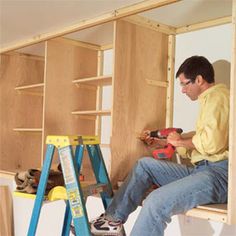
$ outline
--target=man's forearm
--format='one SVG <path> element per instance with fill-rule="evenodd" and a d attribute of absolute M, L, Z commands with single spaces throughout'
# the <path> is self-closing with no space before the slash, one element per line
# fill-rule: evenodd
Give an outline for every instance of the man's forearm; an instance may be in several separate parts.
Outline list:
<path fill-rule="evenodd" d="M 192 141 L 192 138 L 182 138 L 178 140 L 177 139 L 175 145 L 173 146 L 180 147 L 184 147 L 188 149 L 195 149 L 195 147 Z"/>
<path fill-rule="evenodd" d="M 181 137 L 184 139 L 191 138 L 197 133 L 195 131 L 191 131 L 191 132 L 181 134 Z"/>
<path fill-rule="evenodd" d="M 195 147 L 192 141 L 192 137 L 193 137 L 195 133 L 193 132 L 191 132 L 186 135 L 187 134 L 181 135 L 175 132 L 171 133 L 167 138 L 167 142 L 171 144 L 176 147 L 184 147 L 188 149 L 195 149 Z"/>

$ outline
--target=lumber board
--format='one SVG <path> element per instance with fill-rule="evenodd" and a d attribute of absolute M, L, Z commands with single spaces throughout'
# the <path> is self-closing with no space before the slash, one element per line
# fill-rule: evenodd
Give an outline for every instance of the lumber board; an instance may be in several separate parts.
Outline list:
<path fill-rule="evenodd" d="M 0 228 L 0 235 L 3 236 L 8 236 L 14 235 L 13 224 L 13 210 L 12 197 L 8 186 L 0 186 L 0 217 L 1 221 Z"/>
<path fill-rule="evenodd" d="M 134 4 L 130 6 L 121 8 L 91 19 L 85 20 L 83 20 L 75 24 L 68 27 L 65 27 L 58 30 L 47 33 L 36 35 L 32 38 L 31 38 L 17 42 L 0 49 L 0 53 L 6 52 L 27 46 L 44 41 L 51 39 L 71 33 L 85 29 L 94 26 L 119 19 L 128 16 L 136 14 L 145 11 L 160 7 L 180 1 L 181 0 L 146 0 L 148 1 L 143 1 L 139 3 Z"/>
<path fill-rule="evenodd" d="M 175 36 L 173 35 L 169 35 L 168 38 L 168 66 L 167 77 L 168 85 L 166 103 L 167 101 L 166 108 L 166 127 L 172 127 L 173 125 L 173 113 L 174 95 L 174 82 L 175 76 L 174 78 L 174 73 L 175 67 L 174 69 L 175 61 Z"/>
<path fill-rule="evenodd" d="M 236 167 L 236 163 L 235 159 L 236 155 L 236 146 L 235 142 L 236 138 L 236 124 L 235 120 L 236 114 L 236 103 L 235 105 L 236 97 L 236 80 L 235 82 L 236 74 L 236 0 L 233 0 L 232 19 L 232 45 L 231 68 L 230 91 L 230 111 L 229 134 L 229 172 L 228 195 L 228 224 L 236 224 L 236 190 L 235 186 L 236 182 L 236 173 L 235 171 Z"/>

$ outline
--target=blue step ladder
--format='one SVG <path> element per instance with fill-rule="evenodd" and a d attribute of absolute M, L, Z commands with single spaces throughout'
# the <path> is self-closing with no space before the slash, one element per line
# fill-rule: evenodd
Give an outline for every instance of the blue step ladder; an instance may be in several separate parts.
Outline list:
<path fill-rule="evenodd" d="M 47 148 L 39 184 L 28 230 L 28 236 L 34 236 L 36 233 L 38 223 L 41 209 L 45 195 L 45 191 L 55 148 L 57 148 L 64 178 L 67 195 L 66 207 L 62 232 L 62 236 L 68 236 L 70 232 L 70 225 L 73 218 L 74 227 L 76 236 L 89 236 L 91 235 L 89 222 L 85 205 L 85 200 L 83 191 L 79 179 L 79 175 L 83 158 L 84 149 L 86 146 L 92 166 L 92 167 L 97 183 L 86 189 L 87 189 L 85 195 L 91 195 L 95 193 L 100 193 L 104 208 L 106 209 L 113 196 L 113 192 L 100 148 L 99 144 L 99 140 L 97 136 L 48 136 L 46 140 Z M 73 148 L 75 145 L 75 151 Z"/>

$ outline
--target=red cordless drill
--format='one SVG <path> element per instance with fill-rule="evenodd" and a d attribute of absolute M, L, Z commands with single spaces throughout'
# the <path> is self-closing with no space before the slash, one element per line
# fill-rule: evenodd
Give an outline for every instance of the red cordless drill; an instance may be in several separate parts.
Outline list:
<path fill-rule="evenodd" d="M 175 147 L 173 145 L 169 144 L 168 144 L 163 148 L 157 149 L 153 151 L 153 157 L 156 159 L 170 159 L 173 155 L 175 151 Z M 150 132 L 150 137 L 155 137 L 161 139 L 166 139 L 168 135 L 172 132 L 176 132 L 180 134 L 184 131 L 180 128 L 166 128 L 164 129 L 153 131 Z"/>

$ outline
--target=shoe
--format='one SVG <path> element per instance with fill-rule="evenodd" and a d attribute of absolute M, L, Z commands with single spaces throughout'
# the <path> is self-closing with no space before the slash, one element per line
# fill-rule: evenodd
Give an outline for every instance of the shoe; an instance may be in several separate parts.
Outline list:
<path fill-rule="evenodd" d="M 106 218 L 105 214 L 102 214 L 101 216 L 91 222 L 91 232 L 93 235 L 112 236 L 125 236 L 125 234 L 122 222 L 120 220 L 118 221 L 111 221 L 107 219 Z"/>

